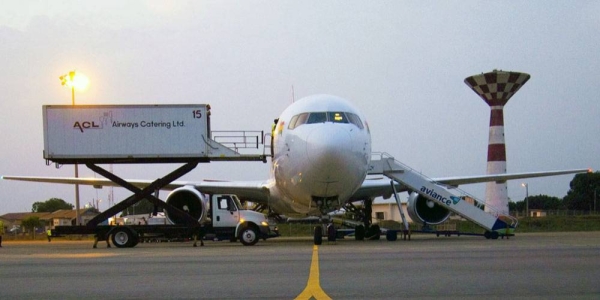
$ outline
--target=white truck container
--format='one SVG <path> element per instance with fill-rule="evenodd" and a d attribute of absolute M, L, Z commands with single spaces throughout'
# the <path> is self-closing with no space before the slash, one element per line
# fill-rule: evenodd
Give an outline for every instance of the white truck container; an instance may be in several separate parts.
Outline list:
<path fill-rule="evenodd" d="M 209 155 L 208 148 L 210 130 L 209 115 L 210 106 L 206 104 L 182 105 L 80 105 L 76 106 L 62 105 L 43 105 L 44 139 L 44 159 L 58 162 L 91 159 L 96 161 L 129 160 L 151 161 L 169 158 L 175 160 L 179 159 L 205 157 Z"/>

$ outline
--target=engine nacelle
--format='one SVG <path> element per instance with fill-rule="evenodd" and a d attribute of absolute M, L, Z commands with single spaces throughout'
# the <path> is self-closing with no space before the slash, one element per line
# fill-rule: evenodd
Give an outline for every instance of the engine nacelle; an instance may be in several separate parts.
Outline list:
<path fill-rule="evenodd" d="M 171 205 L 189 214 L 201 223 L 205 221 L 207 217 L 207 200 L 199 191 L 192 187 L 185 186 L 173 190 L 167 197 L 166 203 Z M 184 220 L 170 213 L 166 209 L 165 214 L 168 220 L 173 224 L 185 224 Z"/>
<path fill-rule="evenodd" d="M 434 225 L 439 224 L 447 220 L 450 214 L 449 210 L 436 202 L 428 199 L 413 191 L 409 196 L 407 210 L 410 217 L 414 222 L 426 223 L 429 225 Z"/>

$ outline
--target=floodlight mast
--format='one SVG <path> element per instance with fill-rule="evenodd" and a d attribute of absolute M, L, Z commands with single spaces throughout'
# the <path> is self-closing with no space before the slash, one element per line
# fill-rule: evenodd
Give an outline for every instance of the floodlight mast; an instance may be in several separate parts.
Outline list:
<path fill-rule="evenodd" d="M 67 74 L 60 76 L 59 78 L 61 81 L 61 85 L 66 86 L 71 88 L 71 95 L 72 105 L 75 106 L 75 88 L 82 89 L 88 86 L 89 80 L 84 75 L 77 73 L 74 69 Z M 81 225 L 80 206 L 80 200 L 79 185 L 75 183 L 75 198 L 76 220 L 76 225 Z M 74 164 L 74 174 L 75 178 L 79 178 L 78 165 Z"/>

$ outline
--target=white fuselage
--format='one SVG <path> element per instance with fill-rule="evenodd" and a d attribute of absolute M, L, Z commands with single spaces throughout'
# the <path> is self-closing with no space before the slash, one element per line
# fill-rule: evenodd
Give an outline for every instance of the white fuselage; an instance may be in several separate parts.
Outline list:
<path fill-rule="evenodd" d="M 371 156 L 371 141 L 369 129 L 364 116 L 345 99 L 329 95 L 317 95 L 300 99 L 287 108 L 279 118 L 277 125 L 272 133 L 274 137 L 273 144 L 274 148 L 271 172 L 271 205 L 275 211 L 292 215 L 319 215 L 340 208 L 361 185 L 366 176 Z"/>

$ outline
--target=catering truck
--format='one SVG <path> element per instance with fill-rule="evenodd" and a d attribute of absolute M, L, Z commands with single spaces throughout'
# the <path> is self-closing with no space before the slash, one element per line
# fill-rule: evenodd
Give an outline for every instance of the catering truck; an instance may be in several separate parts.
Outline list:
<path fill-rule="evenodd" d="M 97 236 L 94 247 L 96 247 L 98 240 L 109 240 L 118 248 L 133 247 L 148 238 L 170 240 L 183 239 L 198 240 L 202 241 L 202 237 L 209 235 L 215 239 L 235 241 L 239 239 L 242 244 L 247 246 L 256 244 L 259 240 L 278 236 L 277 230 L 271 230 L 267 218 L 261 213 L 244 209 L 237 196 L 226 194 L 215 194 L 213 195 L 201 195 L 202 201 L 194 210 L 199 213 L 199 226 L 186 226 L 179 224 L 177 219 L 169 218 L 168 212 L 162 222 L 153 222 L 152 214 L 142 218 L 137 218 L 133 221 L 124 220 L 120 221 L 112 217 L 108 223 L 94 226 L 56 226 L 52 231 L 52 236 L 56 237 L 73 234 L 93 234 Z"/>
<path fill-rule="evenodd" d="M 210 129 L 210 106 L 206 104 L 184 104 L 180 105 L 85 105 L 81 106 L 43 105 L 44 139 L 44 157 L 48 164 L 84 164 L 90 169 L 108 179 L 89 179 L 77 178 L 61 179 L 59 183 L 120 186 L 135 193 L 103 212 L 84 225 L 79 222 L 74 226 L 56 226 L 51 232 L 54 237 L 72 234 L 95 234 L 95 248 L 98 241 L 111 241 L 116 247 L 133 247 L 146 235 L 160 235 L 168 237 L 201 239 L 209 233 L 221 239 L 240 240 L 243 245 L 253 245 L 261 238 L 272 237 L 266 217 L 261 213 L 243 209 L 238 198 L 234 195 L 221 192 L 208 191 L 201 185 L 174 181 L 193 169 L 200 163 L 215 161 L 266 161 L 264 150 L 264 134 L 259 131 L 253 139 L 245 131 L 240 131 L 241 140 L 234 142 L 236 149 L 229 148 L 213 139 Z M 127 181 L 97 165 L 99 164 L 135 164 L 184 163 L 181 167 L 154 181 Z M 107 219 L 134 205 L 144 198 L 154 204 L 156 213 L 161 208 L 167 216 L 168 224 L 109 224 Z M 236 150 L 249 144 L 263 145 L 263 154 L 241 154 Z M 158 198 L 158 190 L 170 190 L 165 202 Z M 230 142 L 236 135 L 226 134 Z"/>

